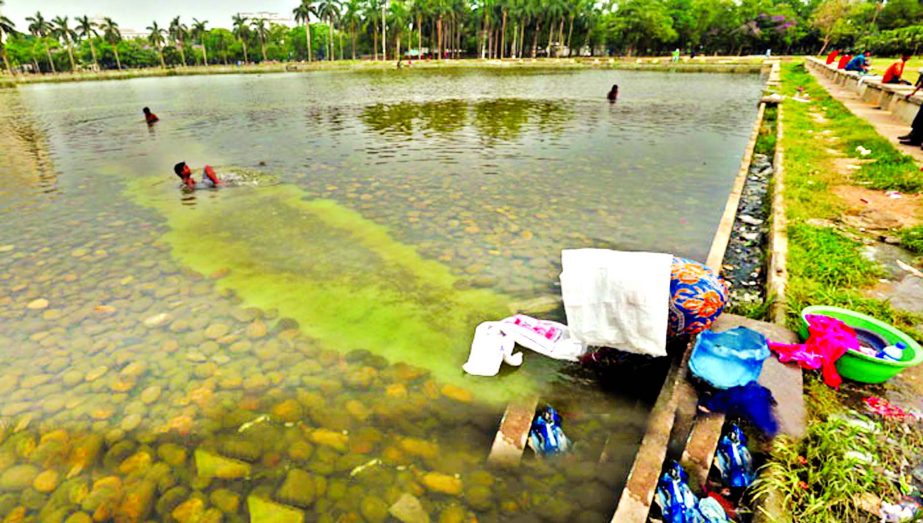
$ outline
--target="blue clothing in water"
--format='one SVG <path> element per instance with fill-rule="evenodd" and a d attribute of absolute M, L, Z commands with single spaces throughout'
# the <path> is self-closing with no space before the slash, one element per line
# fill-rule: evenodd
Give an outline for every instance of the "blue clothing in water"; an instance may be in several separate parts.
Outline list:
<path fill-rule="evenodd" d="M 851 59 L 848 63 L 845 68 L 846 72 L 847 71 L 865 72 L 865 68 L 868 64 L 867 57 L 866 59 L 865 55 L 860 54 Z"/>

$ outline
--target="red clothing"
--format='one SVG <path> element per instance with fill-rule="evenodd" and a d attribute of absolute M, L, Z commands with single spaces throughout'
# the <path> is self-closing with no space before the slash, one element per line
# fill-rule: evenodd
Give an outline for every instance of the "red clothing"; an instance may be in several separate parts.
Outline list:
<path fill-rule="evenodd" d="M 152 124 L 160 120 L 159 119 L 154 113 L 147 113 L 145 116 L 146 121 L 148 124 Z"/>
<path fill-rule="evenodd" d="M 839 50 L 834 50 L 828 54 L 826 60 L 826 64 L 829 65 L 833 63 L 836 59 L 839 54 Z"/>
<path fill-rule="evenodd" d="M 901 79 L 901 78 L 905 63 L 904 61 L 899 61 L 892 64 L 886 71 L 882 79 L 882 83 L 898 83 Z"/>
<path fill-rule="evenodd" d="M 203 175 L 209 179 L 215 186 L 221 183 L 214 170 L 209 164 L 204 167 Z"/>
<path fill-rule="evenodd" d="M 840 56 L 839 61 L 837 67 L 839 70 L 845 69 L 846 66 L 852 58 L 852 55 L 846 54 Z"/>

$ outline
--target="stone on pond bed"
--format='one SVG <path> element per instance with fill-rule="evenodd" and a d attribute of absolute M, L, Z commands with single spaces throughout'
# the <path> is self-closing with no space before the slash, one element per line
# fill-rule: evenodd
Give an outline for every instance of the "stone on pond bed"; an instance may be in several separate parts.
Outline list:
<path fill-rule="evenodd" d="M 245 462 L 220 456 L 203 449 L 196 449 L 195 454 L 196 469 L 199 477 L 204 478 L 233 479 L 238 479 L 248 477 L 251 471 L 250 465 Z"/>
<path fill-rule="evenodd" d="M 304 513 L 300 510 L 277 503 L 255 495 L 250 495 L 247 500 L 249 514 L 251 523 L 304 523 Z"/>

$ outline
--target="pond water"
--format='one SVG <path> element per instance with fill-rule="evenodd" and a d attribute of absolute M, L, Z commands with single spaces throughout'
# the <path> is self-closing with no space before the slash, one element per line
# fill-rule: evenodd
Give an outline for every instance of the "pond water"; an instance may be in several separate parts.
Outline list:
<path fill-rule="evenodd" d="M 475 324 L 520 310 L 562 320 L 557 283 L 561 248 L 592 246 L 663 251 L 704 259 L 749 136 L 762 81 L 757 76 L 594 71 L 405 71 L 162 78 L 114 82 L 41 85 L 0 92 L 0 424 L 0 516 L 48 521 L 160 520 L 193 521 L 385 521 L 392 503 L 412 495 L 434 520 L 607 521 L 616 503 L 662 378 L 664 363 L 629 359 L 600 371 L 527 355 L 524 366 L 495 378 L 469 378 L 461 372 Z M 491 470 L 484 461 L 507 400 L 534 394 L 560 410 L 575 451 L 563 459 L 539 461 L 528 454 L 518 470 Z M 256 180 L 251 186 L 181 193 L 171 167 L 181 160 Z M 163 120 L 148 130 L 139 111 L 147 104 Z M 603 99 L 611 83 L 620 83 L 622 99 L 612 106 Z M 597 464 L 605 447 L 610 462 Z"/>

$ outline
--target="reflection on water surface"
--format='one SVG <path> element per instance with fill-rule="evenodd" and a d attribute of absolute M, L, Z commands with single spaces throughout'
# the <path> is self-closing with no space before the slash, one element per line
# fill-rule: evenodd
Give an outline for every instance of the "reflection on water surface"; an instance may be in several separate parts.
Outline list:
<path fill-rule="evenodd" d="M 5 182 L 0 192 L 0 453 L 0 518 L 58 521 L 120 520 L 237 521 L 269 513 L 325 521 L 383 521 L 394 501 L 413 495 L 430 515 L 444 519 L 608 521 L 639 439 L 662 369 L 636 360 L 601 376 L 529 354 L 524 368 L 490 379 L 471 379 L 460 372 L 476 322 L 505 315 L 511 305 L 554 295 L 560 248 L 586 246 L 663 250 L 703 258 L 744 147 L 760 86 L 758 77 L 609 72 L 408 72 L 173 78 L 37 86 L 0 92 L 0 156 Z M 488 470 L 483 462 L 506 399 L 535 392 L 565 415 L 565 429 L 577 445 L 573 455 L 558 461 L 526 460 L 518 471 Z M 183 196 L 171 168 L 179 160 L 259 173 L 273 183 Z M 148 104 L 163 120 L 148 131 L 139 112 Z M 612 107 L 603 96 L 616 80 L 624 98 Z M 615 462 L 596 465 L 605 444 Z"/>

